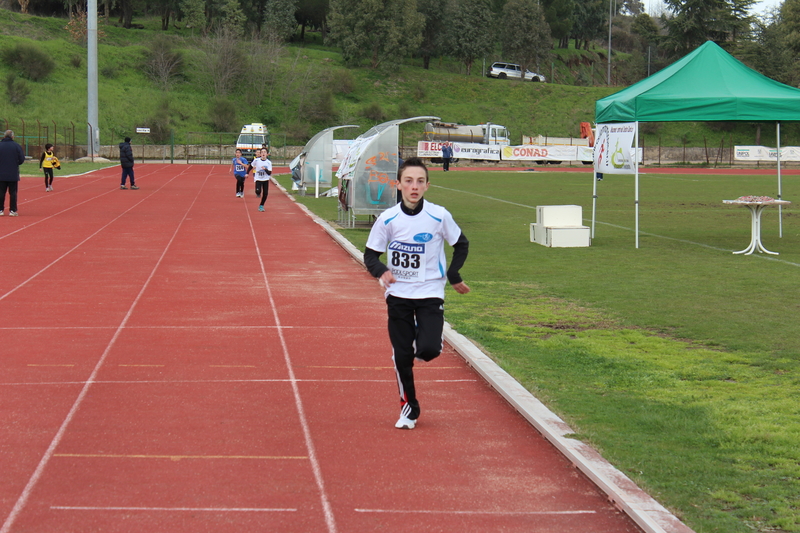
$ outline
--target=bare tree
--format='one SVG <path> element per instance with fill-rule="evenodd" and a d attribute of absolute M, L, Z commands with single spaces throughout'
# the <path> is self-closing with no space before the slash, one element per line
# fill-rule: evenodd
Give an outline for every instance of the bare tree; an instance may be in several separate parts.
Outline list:
<path fill-rule="evenodd" d="M 247 45 L 249 69 L 247 75 L 247 84 L 248 90 L 246 100 L 247 104 L 253 106 L 260 104 L 268 94 L 270 98 L 278 76 L 279 59 L 285 54 L 285 48 L 279 38 L 269 35 L 264 39 L 253 38 L 251 42 Z"/>
<path fill-rule="evenodd" d="M 246 59 L 235 33 L 231 29 L 223 27 L 216 33 L 203 39 L 202 48 L 205 57 L 199 62 L 198 69 L 201 75 L 201 82 L 209 88 L 218 97 L 224 97 L 231 93 L 236 86 L 246 77 Z"/>
<path fill-rule="evenodd" d="M 149 45 L 148 57 L 144 65 L 144 71 L 148 77 L 152 79 L 162 90 L 169 91 L 172 86 L 183 73 L 184 60 L 182 54 L 174 49 L 172 41 L 167 36 L 159 35 Z"/>

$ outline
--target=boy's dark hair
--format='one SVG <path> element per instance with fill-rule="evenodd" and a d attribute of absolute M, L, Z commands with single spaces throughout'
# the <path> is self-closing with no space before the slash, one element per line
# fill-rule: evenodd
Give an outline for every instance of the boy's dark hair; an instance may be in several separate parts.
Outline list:
<path fill-rule="evenodd" d="M 124 142 L 128 143 L 132 140 L 131 139 L 130 137 L 125 137 Z"/>
<path fill-rule="evenodd" d="M 397 174 L 397 179 L 399 182 L 405 169 L 409 167 L 419 167 L 424 169 L 426 178 L 426 182 L 429 181 L 428 171 L 427 167 L 421 158 L 417 157 L 411 157 L 404 161 L 399 168 Z"/>
<path fill-rule="evenodd" d="M 45 149 L 46 151 L 51 149 L 53 146 L 53 144 L 49 143 L 48 142 L 45 146 Z"/>

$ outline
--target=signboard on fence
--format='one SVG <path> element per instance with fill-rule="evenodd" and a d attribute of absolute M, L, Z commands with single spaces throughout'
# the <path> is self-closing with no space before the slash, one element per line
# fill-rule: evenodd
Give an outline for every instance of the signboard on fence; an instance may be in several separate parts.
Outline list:
<path fill-rule="evenodd" d="M 453 142 L 453 157 L 459 159 L 470 159 L 499 161 L 501 158 L 501 145 L 489 145 L 474 143 L 465 143 Z M 434 141 L 418 141 L 417 156 L 423 158 L 432 158 L 441 157 L 441 152 L 442 142 Z"/>
<path fill-rule="evenodd" d="M 777 162 L 777 149 L 761 146 L 735 146 L 735 154 L 734 159 L 740 161 L 768 161 Z M 800 147 L 782 147 L 780 156 L 781 162 L 792 161 L 800 161 Z"/>

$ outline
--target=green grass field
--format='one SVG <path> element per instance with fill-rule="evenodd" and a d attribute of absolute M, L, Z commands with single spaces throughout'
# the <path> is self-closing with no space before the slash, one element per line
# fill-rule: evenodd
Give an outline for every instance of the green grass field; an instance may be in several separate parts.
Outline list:
<path fill-rule="evenodd" d="M 640 249 L 634 247 L 634 188 L 632 176 L 609 176 L 599 184 L 596 236 L 590 248 L 548 248 L 529 242 L 529 224 L 535 221 L 536 205 L 580 204 L 587 224 L 591 216 L 592 176 L 588 173 L 433 171 L 427 198 L 448 207 L 471 242 L 470 257 L 461 274 L 474 291 L 464 297 L 448 290 L 446 318 L 458 331 L 470 337 L 510 373 L 571 425 L 579 438 L 591 444 L 697 532 L 800 531 L 800 304 L 796 301 L 800 276 L 800 221 L 794 204 L 783 210 L 783 238 L 778 237 L 778 209 L 768 207 L 763 219 L 762 239 L 766 248 L 781 253 L 777 256 L 731 254 L 746 247 L 750 239 L 750 214 L 745 208 L 723 205 L 722 200 L 747 195 L 777 196 L 777 176 L 642 175 L 640 190 Z M 336 199 L 297 197 L 326 220 L 336 220 Z M 800 176 L 783 176 L 783 199 L 800 199 Z M 341 232 L 362 250 L 369 230 L 352 228 Z M 278 179 L 289 189 L 290 181 L 286 175 Z"/>

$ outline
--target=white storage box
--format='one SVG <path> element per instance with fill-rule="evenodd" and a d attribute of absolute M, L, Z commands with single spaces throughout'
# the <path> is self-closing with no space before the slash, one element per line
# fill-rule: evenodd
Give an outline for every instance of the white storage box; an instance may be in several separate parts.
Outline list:
<path fill-rule="evenodd" d="M 530 241 L 549 247 L 590 247 L 590 228 L 582 225 L 582 207 L 577 205 L 565 205 L 563 206 L 537 206 L 537 222 L 530 225 Z"/>

